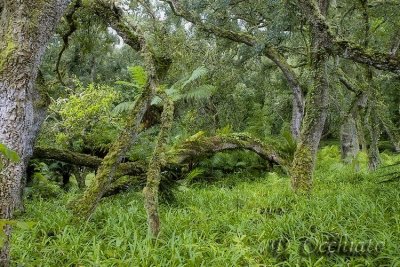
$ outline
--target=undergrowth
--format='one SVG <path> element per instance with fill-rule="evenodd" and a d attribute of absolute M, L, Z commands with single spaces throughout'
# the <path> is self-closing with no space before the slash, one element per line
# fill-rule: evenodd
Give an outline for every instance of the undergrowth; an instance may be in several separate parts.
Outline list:
<path fill-rule="evenodd" d="M 354 172 L 354 166 L 341 164 L 337 147 L 331 146 L 320 150 L 312 195 L 306 196 L 296 196 L 291 191 L 289 178 L 275 172 L 256 177 L 249 177 L 247 173 L 232 173 L 212 183 L 181 184 L 175 194 L 176 201 L 171 204 L 165 204 L 160 208 L 162 231 L 158 240 L 152 241 L 147 232 L 146 218 L 141 193 L 133 191 L 104 199 L 89 222 L 78 225 L 70 225 L 71 214 L 65 209 L 65 203 L 74 196 L 70 193 L 53 200 L 34 199 L 26 203 L 27 213 L 18 219 L 35 223 L 32 229 L 15 229 L 13 236 L 12 255 L 14 265 L 23 266 L 398 266 L 400 259 L 400 197 L 397 182 L 380 184 L 382 171 L 371 174 L 366 171 L 366 157 L 362 153 L 359 157 L 360 171 Z M 400 160 L 399 156 L 382 155 L 384 165 L 390 165 Z M 356 250 L 359 244 L 370 244 L 370 251 Z"/>

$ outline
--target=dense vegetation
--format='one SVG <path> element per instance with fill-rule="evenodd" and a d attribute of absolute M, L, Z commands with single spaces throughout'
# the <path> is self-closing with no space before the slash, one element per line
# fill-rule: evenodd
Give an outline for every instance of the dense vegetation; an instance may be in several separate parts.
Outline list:
<path fill-rule="evenodd" d="M 364 0 L 324 0 L 246 1 L 238 0 L 196 1 L 192 0 L 128 1 L 84 0 L 19 1 L 0 0 L 0 267 L 5 266 L 397 266 L 400 262 L 400 211 L 398 183 L 400 179 L 400 70 L 399 39 L 400 3 L 396 1 Z"/>

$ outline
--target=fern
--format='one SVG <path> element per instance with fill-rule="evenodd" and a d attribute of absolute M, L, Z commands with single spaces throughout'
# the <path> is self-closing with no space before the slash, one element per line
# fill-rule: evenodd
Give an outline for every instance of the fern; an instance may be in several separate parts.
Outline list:
<path fill-rule="evenodd" d="M 189 78 L 182 84 L 182 88 L 183 88 L 192 82 L 196 80 L 197 80 L 202 77 L 208 73 L 208 71 L 204 66 L 200 66 L 202 67 L 199 67 L 195 70 L 194 70 Z"/>
<path fill-rule="evenodd" d="M 116 81 L 115 84 L 120 85 L 122 85 L 130 88 L 131 87 L 135 88 L 140 89 L 140 86 L 138 84 L 125 81 Z"/>
<path fill-rule="evenodd" d="M 215 93 L 216 89 L 216 87 L 211 85 L 202 85 L 185 93 L 183 96 L 185 99 L 192 100 L 199 100 L 208 99 Z"/>
<path fill-rule="evenodd" d="M 212 85 L 205 84 L 187 91 L 184 91 L 185 87 L 199 79 L 208 73 L 208 71 L 203 65 L 193 71 L 190 76 L 191 77 L 186 78 L 186 77 L 180 80 L 174 84 L 169 88 L 164 91 L 174 102 L 178 101 L 182 99 L 198 101 L 210 98 L 215 92 L 217 88 Z M 157 104 L 161 103 L 161 99 L 159 97 L 155 97 L 152 102 L 152 104 Z"/>
<path fill-rule="evenodd" d="M 143 67 L 139 66 L 132 66 L 134 67 L 129 67 L 128 69 L 131 74 L 131 76 L 136 85 L 140 88 L 142 88 L 147 84 L 148 78 L 147 74 Z"/>
<path fill-rule="evenodd" d="M 195 168 L 186 175 L 184 179 L 184 184 L 188 185 L 191 184 L 192 184 L 193 180 L 201 176 L 205 173 L 205 169 L 201 168 Z"/>
<path fill-rule="evenodd" d="M 115 114 L 119 114 L 124 112 L 132 110 L 134 106 L 134 102 L 132 101 L 126 101 L 128 102 L 123 102 L 119 104 L 115 107 L 114 108 L 112 112 Z"/>

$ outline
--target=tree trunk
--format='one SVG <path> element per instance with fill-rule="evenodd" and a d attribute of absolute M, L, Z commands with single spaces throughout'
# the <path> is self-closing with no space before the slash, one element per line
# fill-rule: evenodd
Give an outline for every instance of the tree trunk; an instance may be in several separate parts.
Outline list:
<path fill-rule="evenodd" d="M 40 63 L 47 44 L 54 32 L 59 20 L 69 1 L 65 0 L 41 1 L 27 1 L 21 0 L 17 1 L 5 0 L 2 4 L 0 22 L 0 141 L 19 154 L 21 161 L 17 163 L 7 162 L 0 174 L 0 219 L 11 219 L 15 210 L 22 207 L 21 192 L 28 160 L 32 154 L 33 144 L 43 119 L 43 103 L 39 101 L 41 93 L 34 85 L 36 80 Z M 0 265 L 7 266 L 9 262 L 9 251 L 7 241 L 0 254 Z"/>
<path fill-rule="evenodd" d="M 291 181 L 292 187 L 295 192 L 309 192 L 312 188 L 312 179 L 318 146 L 320 141 L 327 115 L 329 87 L 326 75 L 326 63 L 328 59 L 327 52 L 325 49 L 327 40 L 325 35 L 324 28 L 319 27 L 320 25 L 310 22 L 312 39 L 312 50 L 311 61 L 314 85 L 307 94 L 306 107 L 306 111 L 298 146 L 295 153 L 291 169 Z M 322 15 L 326 15 L 329 3 L 329 1 L 323 0 L 319 0 L 319 8 Z"/>
<path fill-rule="evenodd" d="M 368 128 L 369 136 L 368 164 L 369 170 L 374 171 L 377 169 L 380 163 L 380 158 L 378 145 L 379 139 L 381 133 L 380 128 L 380 122 L 377 115 L 376 104 L 376 100 L 374 100 L 370 102 L 370 104 L 369 111 L 367 115 L 367 120 L 366 124 Z"/>
<path fill-rule="evenodd" d="M 161 120 L 161 126 L 156 145 L 151 159 L 149 165 L 147 173 L 147 182 L 145 188 L 143 189 L 144 199 L 144 205 L 147 212 L 149 231 L 153 237 L 157 237 L 160 230 L 160 222 L 158 212 L 158 202 L 159 186 L 161 179 L 161 168 L 166 164 L 165 151 L 168 138 L 173 122 L 174 108 L 174 102 L 164 93 L 164 107 Z"/>
<path fill-rule="evenodd" d="M 341 127 L 340 135 L 341 139 L 341 157 L 344 163 L 352 163 L 355 159 L 359 151 L 359 146 L 356 122 L 351 113 L 350 115 L 348 115 Z"/>
<path fill-rule="evenodd" d="M 279 54 L 276 50 L 271 47 L 267 47 L 269 48 L 264 49 L 264 55 L 274 62 L 280 69 L 285 77 L 288 84 L 292 91 L 293 96 L 292 101 L 292 109 L 291 128 L 291 132 L 294 139 L 298 141 L 300 137 L 301 127 L 304 115 L 304 106 L 305 104 L 303 91 L 299 81 L 296 74 L 283 56 Z"/>

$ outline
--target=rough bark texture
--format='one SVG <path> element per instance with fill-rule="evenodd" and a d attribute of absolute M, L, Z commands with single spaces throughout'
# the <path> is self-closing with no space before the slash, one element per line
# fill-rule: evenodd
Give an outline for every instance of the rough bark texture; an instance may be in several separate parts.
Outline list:
<path fill-rule="evenodd" d="M 365 71 L 366 80 L 367 84 L 367 91 L 369 94 L 368 98 L 367 113 L 365 117 L 365 121 L 369 134 L 368 165 L 370 170 L 376 170 L 380 163 L 380 159 L 378 145 L 379 138 L 381 133 L 379 128 L 380 126 L 378 116 L 378 112 L 377 107 L 378 103 L 378 96 L 377 89 L 373 85 L 373 71 L 370 66 L 366 66 Z M 360 2 L 362 6 L 363 11 L 364 29 L 364 39 L 363 46 L 366 50 L 369 46 L 370 32 L 370 23 L 368 11 L 368 0 L 361 0 Z"/>
<path fill-rule="evenodd" d="M 352 115 L 350 114 L 345 120 L 341 127 L 340 135 L 341 147 L 341 157 L 344 163 L 352 163 L 355 159 L 359 151 L 359 146 L 356 122 Z"/>
<path fill-rule="evenodd" d="M 262 158 L 272 164 L 286 166 L 289 164 L 279 156 L 279 151 L 276 151 L 273 147 L 245 134 L 236 133 L 222 136 L 217 136 L 207 137 L 198 133 L 186 140 L 181 144 L 167 152 L 167 164 L 173 166 L 182 165 L 205 158 L 210 157 L 216 153 L 225 151 L 241 149 L 251 151 L 257 154 Z M 40 159 L 49 159 L 56 160 L 78 166 L 82 166 L 92 168 L 99 168 L 103 159 L 93 156 L 69 151 L 50 148 L 46 148 L 36 147 L 34 151 L 33 158 Z M 127 175 L 134 176 L 143 176 L 146 172 L 146 168 L 144 163 L 138 162 L 126 162 L 119 164 L 114 178 L 116 178 Z"/>
<path fill-rule="evenodd" d="M 161 179 L 161 168 L 166 165 L 165 151 L 168 138 L 173 122 L 174 108 L 174 102 L 164 93 L 164 106 L 161 121 L 160 131 L 158 137 L 151 160 L 150 161 L 147 173 L 147 182 L 145 187 L 143 190 L 144 200 L 144 204 L 147 214 L 147 216 L 149 231 L 153 237 L 157 237 L 160 230 L 160 222 L 158 212 L 158 204 L 159 186 Z"/>
<path fill-rule="evenodd" d="M 312 179 L 316 156 L 316 154 L 324 126 L 327 114 L 329 88 L 326 71 L 326 63 L 328 56 L 327 52 L 325 48 L 327 42 L 325 30 L 321 25 L 308 21 L 311 27 L 312 43 L 312 55 L 311 55 L 313 78 L 314 83 L 307 96 L 306 109 L 305 117 L 303 121 L 303 126 L 298 146 L 295 153 L 293 163 L 291 169 L 291 176 L 292 188 L 297 192 L 309 192 L 312 187 Z M 327 12 L 329 1 L 325 0 L 320 0 L 318 9 L 320 13 L 325 15 Z"/>
<path fill-rule="evenodd" d="M 380 158 L 378 144 L 381 132 L 379 119 L 377 115 L 376 105 L 376 101 L 374 100 L 369 103 L 365 124 L 367 125 L 369 136 L 368 161 L 368 165 L 369 169 L 373 171 L 377 169 L 380 163 Z"/>
<path fill-rule="evenodd" d="M 286 61 L 286 59 L 281 55 L 273 48 L 269 47 L 264 50 L 264 55 L 274 62 L 280 69 L 284 75 L 292 91 L 293 96 L 292 103 L 292 110 L 291 129 L 292 135 L 295 140 L 299 140 L 302 122 L 304 117 L 305 105 L 303 90 L 298 79 L 296 74 Z"/>
<path fill-rule="evenodd" d="M 148 83 L 143 92 L 136 101 L 133 109 L 130 115 L 130 119 L 118 138 L 113 144 L 98 170 L 94 181 L 81 198 L 73 203 L 74 205 L 73 209 L 77 219 L 82 218 L 88 219 L 96 207 L 98 203 L 115 177 L 117 169 L 126 153 L 136 141 L 141 128 L 141 124 L 144 114 L 148 109 L 155 94 L 158 83 L 156 69 L 156 60 L 150 48 L 147 44 L 143 34 L 140 30 L 127 19 L 122 9 L 114 5 L 114 2 L 95 1 L 97 2 L 91 7 L 99 16 L 104 18 L 110 25 L 114 26 L 117 31 L 132 48 L 136 50 L 140 50 L 145 60 L 148 74 Z"/>
<path fill-rule="evenodd" d="M 2 6 L 0 22 L 0 141 L 18 153 L 21 159 L 19 163 L 8 162 L 0 174 L 0 219 L 11 219 L 16 208 L 21 207 L 21 189 L 28 160 L 32 153 L 34 141 L 39 127 L 42 121 L 42 106 L 40 92 L 34 85 L 45 48 L 69 1 L 68 0 L 34 1 L 20 0 L 16 1 L 4 0 Z M 8 250 L 7 245 L 0 250 L 0 265 L 8 266 Z"/>

